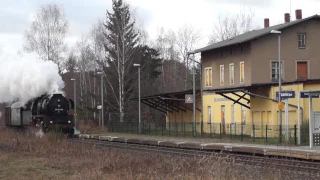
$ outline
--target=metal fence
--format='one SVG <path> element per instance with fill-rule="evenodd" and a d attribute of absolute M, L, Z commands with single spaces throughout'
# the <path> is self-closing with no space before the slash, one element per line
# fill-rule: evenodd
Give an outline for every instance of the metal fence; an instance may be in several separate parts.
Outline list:
<path fill-rule="evenodd" d="M 181 137 L 195 137 L 194 134 L 195 134 L 197 138 L 208 138 L 227 139 L 244 142 L 249 142 L 269 144 L 278 144 L 282 143 L 291 144 L 297 145 L 298 141 L 298 129 L 297 125 L 282 126 L 276 125 L 271 125 L 239 124 L 235 123 L 231 124 L 211 123 L 196 123 L 196 133 L 194 133 L 193 123 L 185 122 L 164 122 L 160 123 L 154 122 L 141 122 L 141 134 L 148 135 L 164 136 Z M 110 121 L 108 124 L 108 131 L 111 132 L 126 133 L 139 134 L 139 126 L 138 122 L 128 122 Z M 308 124 L 304 123 L 301 127 L 301 145 L 308 145 L 309 141 L 308 128 Z"/>

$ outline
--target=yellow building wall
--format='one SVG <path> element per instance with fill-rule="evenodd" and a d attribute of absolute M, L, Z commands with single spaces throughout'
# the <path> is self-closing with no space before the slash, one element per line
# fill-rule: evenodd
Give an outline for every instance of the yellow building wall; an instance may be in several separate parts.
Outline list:
<path fill-rule="evenodd" d="M 307 98 L 305 99 L 302 100 L 304 101 L 300 101 L 300 105 L 302 106 L 304 111 L 303 113 L 304 117 L 303 120 L 305 121 L 309 120 L 309 99 Z M 307 84 L 309 85 L 304 85 L 304 86 L 303 90 L 305 91 L 316 90 L 320 90 L 320 84 Z M 315 111 L 320 111 L 320 98 L 313 98 L 312 103 L 314 112 Z"/>
<path fill-rule="evenodd" d="M 179 132 L 181 130 L 183 130 L 181 126 L 184 126 L 183 128 L 184 128 L 185 131 L 192 131 L 193 124 L 192 126 L 193 120 L 193 104 L 186 104 L 187 109 L 186 112 L 185 112 L 181 110 L 177 112 L 175 111 L 171 112 L 167 112 L 166 117 L 166 122 L 167 124 L 166 129 L 169 130 L 169 123 L 170 125 L 170 129 L 173 129 L 178 128 Z M 200 96 L 197 96 L 196 101 L 196 107 L 198 110 L 196 110 L 197 133 L 201 131 L 201 128 L 199 124 L 201 121 L 201 112 L 199 111 L 201 109 L 201 100 Z"/>
<path fill-rule="evenodd" d="M 278 103 L 273 101 L 260 98 L 256 97 L 252 97 L 251 101 L 252 121 L 255 125 L 257 132 L 256 131 L 257 137 L 259 134 L 264 135 L 265 131 L 265 126 L 268 125 L 268 136 L 278 136 L 279 132 L 279 125 L 280 123 L 279 118 Z M 301 84 L 282 85 L 282 91 L 295 91 L 295 98 L 289 98 L 288 103 L 292 105 L 298 106 L 299 93 L 302 91 L 316 90 L 320 89 L 320 84 L 305 84 L 299 83 Z M 298 125 L 298 108 L 289 105 L 288 115 L 289 129 L 291 136 L 293 136 L 294 130 L 294 125 Z M 309 119 L 309 98 L 300 98 L 300 105 L 303 110 L 303 119 L 302 116 L 302 111 L 300 112 L 301 122 Z M 265 88 L 263 94 L 267 94 L 269 98 L 276 99 L 276 92 L 280 90 L 278 86 L 274 86 L 269 88 Z M 320 99 L 316 97 L 313 101 L 313 111 L 320 111 Z M 285 130 L 285 113 L 282 109 L 282 116 L 283 134 Z M 261 92 L 256 93 L 261 95 Z"/>
<path fill-rule="evenodd" d="M 227 99 L 220 95 L 216 94 L 203 94 L 203 111 L 204 133 L 210 133 L 210 127 L 212 133 L 220 133 L 220 122 L 221 124 L 221 129 L 222 133 L 229 134 L 230 132 L 234 134 L 236 133 L 239 134 L 241 133 L 241 124 L 251 124 L 251 115 L 250 110 L 243 106 L 243 107 L 239 104 L 234 104 L 234 102 L 228 99 Z M 222 107 L 223 105 L 225 110 L 224 114 L 225 122 L 223 127 L 222 114 Z M 232 94 L 225 94 L 229 97 L 235 99 L 239 97 Z M 211 125 L 208 110 L 208 106 L 211 106 Z M 234 107 L 234 111 L 233 115 L 235 124 L 232 124 L 232 106 Z M 240 102 L 249 106 L 251 105 L 247 104 L 247 100 L 241 99 Z M 246 95 L 245 97 L 250 100 L 250 96 Z M 242 130 L 245 132 L 247 129 Z M 239 95 L 243 95 L 240 92 Z"/>
<path fill-rule="evenodd" d="M 277 85 L 272 87 L 261 88 L 257 91 L 251 93 L 262 95 L 270 99 L 266 99 L 259 97 L 246 95 L 245 97 L 251 101 L 248 105 L 245 99 L 241 99 L 240 102 L 247 105 L 252 109 L 248 109 L 232 101 L 227 99 L 220 95 L 212 93 L 203 93 L 203 127 L 204 133 L 220 133 L 220 123 L 222 123 L 222 106 L 226 107 L 224 115 L 225 119 L 225 125 L 222 124 L 222 133 L 241 134 L 241 124 L 243 124 L 243 128 L 242 132 L 247 135 L 253 136 L 253 124 L 255 127 L 255 137 L 265 137 L 266 131 L 266 124 L 268 131 L 268 137 L 277 137 L 279 134 L 279 126 L 280 122 L 279 119 L 278 102 L 270 100 L 271 99 L 276 100 L 276 93 L 279 89 Z M 192 131 L 193 113 L 192 108 L 192 104 L 186 104 L 191 109 L 186 112 L 181 111 L 172 113 L 168 112 L 166 117 L 167 123 L 171 122 L 172 123 L 176 122 L 179 123 L 185 122 L 185 131 Z M 299 91 L 320 90 L 320 84 L 301 84 L 282 85 L 282 91 L 295 91 L 295 98 L 288 99 L 288 103 L 293 105 L 298 106 Z M 293 137 L 294 125 L 298 123 L 298 108 L 289 105 L 289 131 Z M 300 98 L 300 105 L 303 110 L 303 119 L 301 111 L 301 122 L 309 119 L 309 98 Z M 320 98 L 313 98 L 313 111 L 320 111 Z M 197 132 L 200 132 L 201 112 L 197 110 L 196 112 Z M 283 134 L 285 131 L 285 113 L 283 109 L 282 116 Z M 200 100 L 200 96 L 198 96 L 196 102 L 196 106 L 199 110 L 201 107 Z M 211 106 L 211 124 L 209 119 L 208 107 Z M 232 121 L 232 106 L 234 106 L 234 119 L 235 125 Z M 228 94 L 226 95 L 236 100 L 238 97 L 232 94 Z M 245 112 L 245 122 L 243 122 L 244 114 Z M 242 92 L 237 94 L 242 95 Z"/>

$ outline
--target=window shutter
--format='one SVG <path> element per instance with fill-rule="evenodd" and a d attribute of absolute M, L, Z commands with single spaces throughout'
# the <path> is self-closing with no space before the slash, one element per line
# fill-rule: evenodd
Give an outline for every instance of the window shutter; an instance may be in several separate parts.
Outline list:
<path fill-rule="evenodd" d="M 307 79 L 308 77 L 308 66 L 307 62 L 297 62 L 297 78 L 300 79 Z"/>

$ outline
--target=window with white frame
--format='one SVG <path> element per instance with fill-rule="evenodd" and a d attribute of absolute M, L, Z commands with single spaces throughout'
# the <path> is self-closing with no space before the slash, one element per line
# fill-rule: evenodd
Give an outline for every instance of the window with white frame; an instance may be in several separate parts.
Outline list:
<path fill-rule="evenodd" d="M 220 65 L 220 85 L 224 85 L 224 65 Z"/>
<path fill-rule="evenodd" d="M 234 64 L 232 63 L 233 64 L 229 64 L 229 70 L 230 84 L 234 84 Z"/>
<path fill-rule="evenodd" d="M 279 80 L 279 62 L 277 61 L 271 61 L 271 79 L 274 81 Z M 283 80 L 283 61 L 281 61 L 281 76 Z"/>
<path fill-rule="evenodd" d="M 240 62 L 240 83 L 244 83 L 245 79 L 244 74 L 245 70 L 244 72 L 244 62 Z"/>
<path fill-rule="evenodd" d="M 209 68 L 205 68 L 205 87 L 211 87 L 212 85 L 212 68 L 211 67 Z"/>
<path fill-rule="evenodd" d="M 304 33 L 298 33 L 298 48 L 302 48 L 300 49 L 306 48 L 306 34 Z"/>

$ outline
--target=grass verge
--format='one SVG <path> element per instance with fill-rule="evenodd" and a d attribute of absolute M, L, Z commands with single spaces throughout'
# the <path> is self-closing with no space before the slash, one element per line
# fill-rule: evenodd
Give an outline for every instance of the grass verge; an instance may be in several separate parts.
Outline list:
<path fill-rule="evenodd" d="M 22 132 L 16 132 L 6 129 L 0 129 L 0 179 L 81 179 L 157 179 L 184 179 L 188 180 L 201 179 L 279 179 L 310 179 L 310 175 L 305 175 L 262 167 L 241 165 L 230 162 L 230 160 L 216 157 L 186 158 L 172 156 L 170 159 L 166 156 L 138 153 L 126 153 L 119 150 L 104 148 L 102 149 L 95 146 L 82 144 L 73 144 L 69 143 L 61 136 L 54 134 L 47 134 L 43 137 L 36 137 L 33 133 L 28 131 Z"/>

